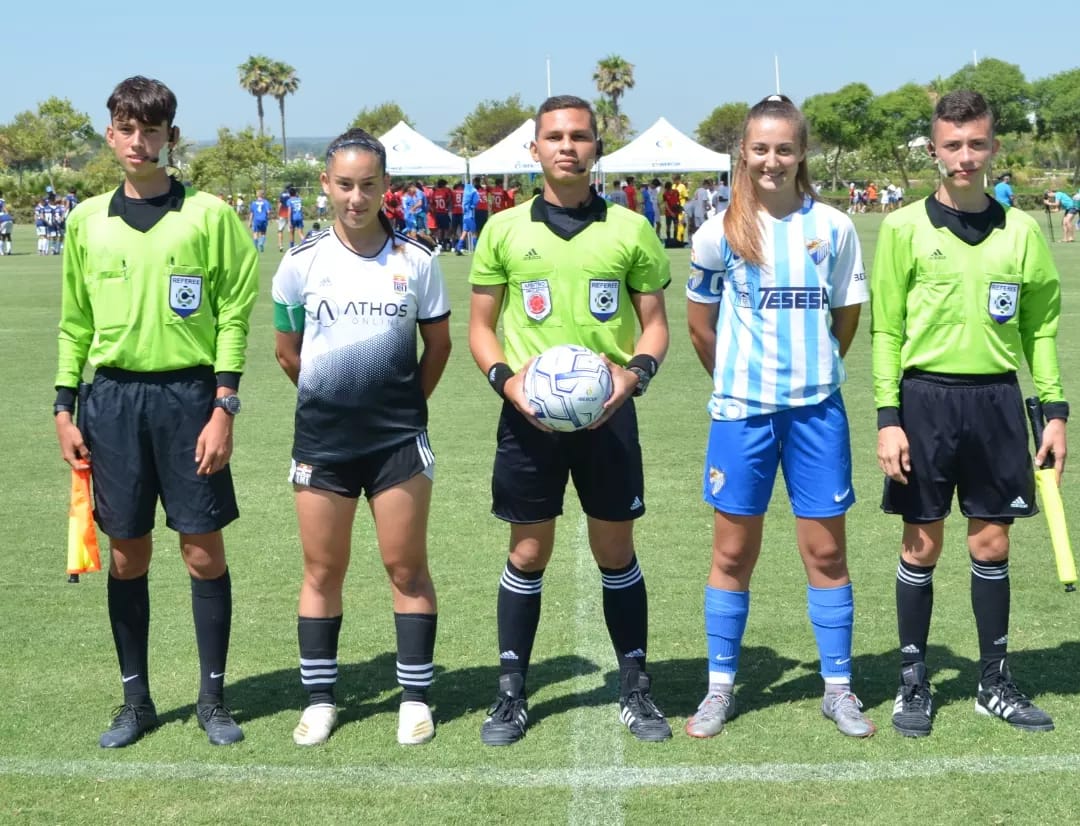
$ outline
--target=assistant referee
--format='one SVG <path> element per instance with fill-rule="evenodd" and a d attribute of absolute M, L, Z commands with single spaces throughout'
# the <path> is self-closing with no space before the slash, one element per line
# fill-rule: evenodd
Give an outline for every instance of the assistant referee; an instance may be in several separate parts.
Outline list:
<path fill-rule="evenodd" d="M 171 90 L 158 81 L 136 76 L 120 82 L 107 101 L 111 119 L 104 136 L 124 170 L 124 182 L 116 191 L 86 200 L 70 216 L 64 255 L 55 424 L 63 458 L 75 468 L 91 461 L 97 522 L 110 539 L 108 610 L 121 672 L 124 702 L 99 744 L 107 748 L 128 746 L 159 723 L 147 678 L 149 603 L 147 575 L 152 553 L 151 535 L 158 498 L 164 506 L 167 526 L 180 533 L 180 548 L 191 577 L 192 602 L 201 676 L 196 712 L 198 722 L 214 745 L 238 742 L 244 735 L 224 704 L 223 691 L 231 618 L 231 588 L 221 529 L 239 515 L 228 465 L 250 314 L 257 295 L 257 253 L 235 212 L 226 203 L 172 180 L 165 165 L 180 133 L 173 124 L 177 102 Z M 77 427 L 73 419 L 77 388 L 87 362 L 96 370 Z"/>

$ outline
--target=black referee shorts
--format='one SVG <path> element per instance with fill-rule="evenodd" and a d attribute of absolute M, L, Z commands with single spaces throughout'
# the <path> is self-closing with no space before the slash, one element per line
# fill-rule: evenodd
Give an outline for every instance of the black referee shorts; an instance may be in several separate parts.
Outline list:
<path fill-rule="evenodd" d="M 509 402 L 504 402 L 497 430 L 497 445 L 492 482 L 493 514 L 504 521 L 526 524 L 546 521 L 561 515 L 567 480 L 572 477 L 582 508 L 588 516 L 607 521 L 625 521 L 638 518 L 645 513 L 643 469 L 635 407 L 628 399 L 600 429 L 563 433 L 543 431 L 530 424 Z"/>
<path fill-rule="evenodd" d="M 96 520 L 105 534 L 116 539 L 135 539 L 153 530 L 157 500 L 161 499 L 168 527 L 186 535 L 216 532 L 239 516 L 229 466 L 211 476 L 196 475 L 195 448 L 198 437 L 210 417 L 217 386 L 213 367 L 198 367 L 159 373 L 139 373 L 104 367 L 97 371 L 81 417 L 84 438 L 92 453 L 92 471 Z"/>
<path fill-rule="evenodd" d="M 901 515 L 905 522 L 920 524 L 940 521 L 950 513 L 954 489 L 964 517 L 1009 524 L 1015 518 L 1036 514 L 1034 470 L 1028 447 L 1028 428 L 1020 389 L 1014 374 L 979 376 L 956 376 L 909 371 L 901 382 L 900 418 L 910 445 L 911 470 L 907 486 L 886 478 L 882 506 L 883 511 Z"/>

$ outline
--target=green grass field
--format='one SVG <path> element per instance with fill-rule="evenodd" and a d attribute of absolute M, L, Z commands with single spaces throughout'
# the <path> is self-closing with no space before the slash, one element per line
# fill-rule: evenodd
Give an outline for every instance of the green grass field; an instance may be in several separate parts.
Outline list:
<path fill-rule="evenodd" d="M 105 607 L 105 573 L 65 583 L 67 472 L 58 455 L 51 419 L 60 259 L 34 256 L 32 232 L 18 228 L 14 257 L 0 258 L 0 284 L 7 309 L 0 323 L 0 384 L 8 388 L 3 427 L 1 623 L 5 640 L 0 686 L 0 821 L 16 823 L 500 823 L 894 823 L 1071 823 L 1080 759 L 1078 595 L 1062 593 L 1042 517 L 1018 522 L 1013 534 L 1011 664 L 1020 682 L 1056 718 L 1057 732 L 1039 736 L 1019 732 L 973 712 L 977 651 L 962 522 L 953 519 L 936 579 L 937 599 L 930 660 L 938 709 L 933 737 L 915 742 L 895 735 L 889 724 L 896 679 L 894 580 L 900 523 L 880 513 L 867 312 L 851 355 L 845 397 L 851 421 L 858 503 L 848 516 L 849 553 L 856 593 L 856 689 L 881 730 L 866 742 L 844 738 L 819 714 L 820 683 L 790 511 L 780 484 L 769 515 L 739 679 L 740 718 L 714 741 L 693 741 L 680 731 L 706 687 L 702 594 L 709 563 L 711 517 L 699 494 L 709 380 L 696 361 L 685 330 L 686 251 L 671 252 L 674 281 L 668 292 L 673 346 L 640 409 L 649 510 L 637 530 L 638 552 L 649 585 L 654 693 L 677 733 L 668 744 L 638 744 L 617 722 L 615 663 L 600 610 L 600 580 L 585 543 L 584 520 L 571 494 L 544 589 L 544 611 L 530 679 L 531 728 L 525 741 L 507 750 L 482 747 L 477 732 L 496 683 L 495 595 L 507 543 L 507 528 L 489 515 L 489 483 L 498 403 L 467 352 L 467 258 L 440 258 L 452 294 L 455 352 L 431 406 L 431 438 L 439 461 L 429 549 L 440 605 L 434 743 L 413 749 L 397 746 L 393 627 L 388 591 L 366 512 L 357 521 L 341 643 L 341 726 L 326 746 L 302 751 L 289 737 L 303 700 L 297 672 L 295 617 L 301 565 L 291 491 L 287 483 L 294 391 L 273 360 L 269 286 L 280 255 L 263 256 L 261 297 L 253 321 L 233 465 L 243 517 L 225 533 L 235 588 L 228 698 L 248 736 L 238 747 L 211 748 L 192 715 L 198 680 L 187 576 L 171 533 L 162 528 L 152 573 L 151 682 L 163 727 L 119 754 L 98 749 L 97 739 L 121 693 Z M 1067 391 L 1080 389 L 1080 311 L 1076 302 L 1080 246 L 1055 245 L 1066 298 L 1059 344 Z M 855 216 L 868 266 L 872 259 L 880 215 Z M 1065 502 L 1074 530 L 1080 531 L 1076 479 L 1066 477 Z"/>

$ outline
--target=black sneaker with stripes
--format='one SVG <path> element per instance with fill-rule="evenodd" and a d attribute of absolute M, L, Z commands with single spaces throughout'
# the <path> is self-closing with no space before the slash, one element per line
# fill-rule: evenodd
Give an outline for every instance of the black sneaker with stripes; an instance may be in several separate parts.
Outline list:
<path fill-rule="evenodd" d="M 977 712 L 985 715 L 998 717 L 1016 728 L 1027 731 L 1054 731 L 1054 724 L 1051 716 L 1035 705 L 1014 683 L 1008 670 L 1003 662 L 999 679 L 985 686 L 980 682 L 975 707 Z"/>
<path fill-rule="evenodd" d="M 669 739 L 673 735 L 670 726 L 662 713 L 651 698 L 651 678 L 644 672 L 631 671 L 625 675 L 622 696 L 619 702 L 621 720 L 638 740 L 655 742 Z"/>
<path fill-rule="evenodd" d="M 494 746 L 512 745 L 523 738 L 528 723 L 527 712 L 527 700 L 525 695 L 523 677 L 516 673 L 499 675 L 499 693 L 481 727 L 481 740 L 485 745 Z"/>
<path fill-rule="evenodd" d="M 892 725 L 897 732 L 908 737 L 923 737 L 931 734 L 932 724 L 932 698 L 925 663 L 917 662 L 904 666 L 901 670 L 900 685 L 895 699 L 892 720 Z"/>

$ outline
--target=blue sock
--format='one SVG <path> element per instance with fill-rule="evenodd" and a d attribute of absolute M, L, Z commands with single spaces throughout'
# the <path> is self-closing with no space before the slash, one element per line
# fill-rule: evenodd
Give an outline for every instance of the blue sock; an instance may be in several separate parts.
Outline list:
<path fill-rule="evenodd" d="M 729 591 L 706 586 L 705 593 L 705 626 L 707 639 L 710 676 L 714 673 L 730 674 L 732 682 L 737 671 L 742 639 L 745 629 L 749 611 L 750 591 Z"/>
<path fill-rule="evenodd" d="M 836 588 L 821 588 L 807 587 L 808 616 L 812 625 L 819 652 L 822 678 L 836 682 L 850 681 L 851 671 L 852 636 L 854 613 L 853 591 L 850 583 Z"/>

